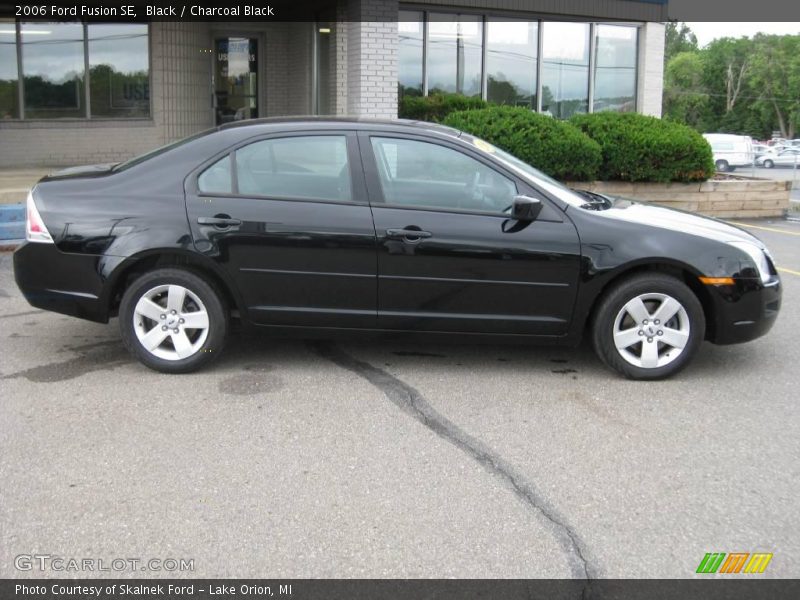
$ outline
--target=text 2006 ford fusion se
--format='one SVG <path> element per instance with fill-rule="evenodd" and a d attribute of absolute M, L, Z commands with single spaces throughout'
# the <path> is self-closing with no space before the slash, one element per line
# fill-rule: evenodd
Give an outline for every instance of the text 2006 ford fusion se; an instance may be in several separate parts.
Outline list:
<path fill-rule="evenodd" d="M 765 334 L 775 322 L 781 299 L 781 283 L 766 247 L 751 234 L 716 220 L 660 207 L 571 190 L 488 143 L 453 129 L 425 124 L 338 119 L 266 119 L 216 128 L 121 164 L 69 169 L 42 179 L 28 197 L 27 241 L 14 254 L 16 282 L 31 305 L 103 323 L 118 314 L 122 341 L 144 365 L 170 374 L 195 370 L 220 355 L 233 320 L 253 329 L 310 336 L 413 333 L 450 341 L 484 339 L 575 345 L 587 334 L 604 364 L 635 380 L 669 377 L 688 364 L 704 339 L 717 344 L 744 342 Z"/>

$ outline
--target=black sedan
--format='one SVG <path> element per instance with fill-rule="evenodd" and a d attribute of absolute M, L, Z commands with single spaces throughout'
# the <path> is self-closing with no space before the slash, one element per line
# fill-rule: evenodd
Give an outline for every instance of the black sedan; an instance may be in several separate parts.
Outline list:
<path fill-rule="evenodd" d="M 586 333 L 604 364 L 636 380 L 664 378 L 685 367 L 705 339 L 718 344 L 745 342 L 765 334 L 775 322 L 781 299 L 781 283 L 766 247 L 753 235 L 719 221 L 671 209 L 569 189 L 485 141 L 455 130 L 428 124 L 340 119 L 269 119 L 221 126 L 121 164 L 68 169 L 41 179 L 28 197 L 27 241 L 14 254 L 16 282 L 31 305 L 103 323 L 118 315 L 123 344 L 146 366 L 168 373 L 192 372 L 221 353 L 231 325 L 310 337 L 350 334 L 391 335 L 412 333 L 440 340 L 471 342 L 478 339 L 576 345 Z"/>

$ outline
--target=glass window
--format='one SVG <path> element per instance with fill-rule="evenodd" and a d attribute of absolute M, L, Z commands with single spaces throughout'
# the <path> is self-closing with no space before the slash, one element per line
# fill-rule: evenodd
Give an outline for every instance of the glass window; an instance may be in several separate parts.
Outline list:
<path fill-rule="evenodd" d="M 14 21 L 0 21 L 0 120 L 19 118 L 18 103 L 18 79 L 16 45 L 16 27 Z"/>
<path fill-rule="evenodd" d="M 427 67 L 428 89 L 429 93 L 442 92 L 454 92 L 469 96 L 481 95 L 482 33 L 482 20 L 480 16 L 431 14 L 428 23 L 428 46 Z"/>
<path fill-rule="evenodd" d="M 198 178 L 198 188 L 200 192 L 209 193 L 232 193 L 231 158 L 227 155 L 206 169 Z"/>
<path fill-rule="evenodd" d="M 84 78 L 85 72 L 83 38 L 83 25 L 79 23 L 23 23 L 21 27 L 24 87 L 25 117 L 30 118 L 47 118 L 86 117 Z"/>
<path fill-rule="evenodd" d="M 532 109 L 536 109 L 536 95 L 538 23 L 504 19 L 493 19 L 488 22 L 486 62 L 487 76 L 487 99 L 494 103 L 528 107 Z"/>
<path fill-rule="evenodd" d="M 347 141 L 345 136 L 306 136 L 266 140 L 253 143 L 236 151 L 236 168 L 239 194 L 245 195 L 342 201 L 351 201 L 351 182 L 347 154 Z"/>
<path fill-rule="evenodd" d="M 421 12 L 400 11 L 398 24 L 399 44 L 398 53 L 399 57 L 398 66 L 398 94 L 400 99 L 406 95 L 419 96 L 423 93 L 423 17 Z"/>
<path fill-rule="evenodd" d="M 97 25 L 91 24 L 87 27 L 90 74 L 91 104 L 90 109 L 91 117 L 145 117 L 149 115 L 150 92 L 149 88 L 148 33 L 147 24 L 129 24 Z"/>
<path fill-rule="evenodd" d="M 510 206 L 517 191 L 513 181 L 469 156 L 453 149 L 433 143 L 394 138 L 371 137 L 371 141 L 378 167 L 384 198 L 387 204 L 426 208 L 438 208 L 455 210 L 501 212 Z"/>
<path fill-rule="evenodd" d="M 637 45 L 637 28 L 628 26 L 596 25 L 596 52 L 594 102 L 593 110 L 597 112 L 602 111 L 634 112 L 635 108 Z"/>
<path fill-rule="evenodd" d="M 565 119 L 576 113 L 584 113 L 588 111 L 588 103 L 590 26 L 586 23 L 546 22 L 542 24 L 543 45 L 542 68 L 542 112 L 553 115 L 558 118 Z"/>

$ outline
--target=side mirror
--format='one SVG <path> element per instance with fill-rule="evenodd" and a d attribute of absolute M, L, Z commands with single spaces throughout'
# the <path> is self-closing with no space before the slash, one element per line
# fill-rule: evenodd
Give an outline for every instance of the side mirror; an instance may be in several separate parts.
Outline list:
<path fill-rule="evenodd" d="M 514 196 L 511 213 L 512 218 L 519 221 L 534 221 L 540 213 L 543 207 L 541 200 L 523 195 Z"/>

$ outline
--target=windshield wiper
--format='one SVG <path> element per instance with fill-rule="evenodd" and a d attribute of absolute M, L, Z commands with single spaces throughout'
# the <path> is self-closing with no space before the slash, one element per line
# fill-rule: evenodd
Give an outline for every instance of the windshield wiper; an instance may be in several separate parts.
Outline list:
<path fill-rule="evenodd" d="M 589 200 L 586 204 L 581 205 L 580 207 L 589 210 L 602 210 L 610 208 L 613 206 L 613 201 L 607 196 L 587 190 L 575 189 L 571 190 Z"/>

